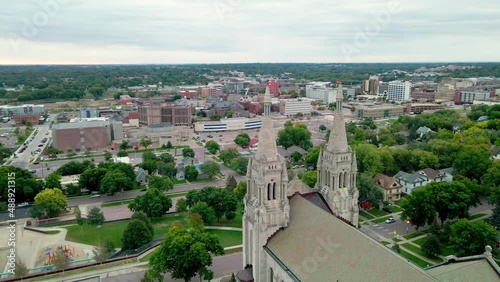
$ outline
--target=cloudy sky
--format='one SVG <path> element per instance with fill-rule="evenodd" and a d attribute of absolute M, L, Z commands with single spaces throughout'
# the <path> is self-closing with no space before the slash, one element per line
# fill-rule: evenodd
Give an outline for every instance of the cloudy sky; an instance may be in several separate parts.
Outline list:
<path fill-rule="evenodd" d="M 308 0 L 83 0 L 24 0 L 20 1 L 0 0 L 0 64 L 118 64 L 272 62 L 419 62 L 500 61 L 500 1 L 496 0 Z"/>

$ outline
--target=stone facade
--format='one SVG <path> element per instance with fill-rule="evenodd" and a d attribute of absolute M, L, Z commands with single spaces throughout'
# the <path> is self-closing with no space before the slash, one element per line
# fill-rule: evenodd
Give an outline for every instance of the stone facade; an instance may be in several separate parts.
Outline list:
<path fill-rule="evenodd" d="M 317 169 L 318 173 L 317 177 L 318 181 L 316 185 L 315 190 L 321 193 L 326 200 L 330 208 L 336 216 L 340 217 L 345 219 L 355 226 L 358 226 L 359 214 L 358 202 L 359 192 L 356 186 L 357 163 L 354 151 L 348 146 L 346 132 L 344 115 L 341 110 L 342 108 L 343 96 L 338 94 L 336 110 L 334 114 L 334 119 L 329 142 L 321 152 L 318 161 Z M 338 93 L 342 93 L 342 86 L 340 83 Z"/>

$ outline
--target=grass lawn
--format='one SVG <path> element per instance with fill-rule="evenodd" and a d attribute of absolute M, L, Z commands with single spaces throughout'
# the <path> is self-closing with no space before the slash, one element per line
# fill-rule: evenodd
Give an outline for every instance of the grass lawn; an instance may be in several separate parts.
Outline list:
<path fill-rule="evenodd" d="M 239 253 L 243 251 L 243 248 L 239 247 L 241 248 L 229 249 L 231 250 L 225 250 L 225 254 L 224 255 L 234 254 L 235 253 Z"/>
<path fill-rule="evenodd" d="M 50 235 L 54 235 L 60 233 L 60 230 L 51 230 L 46 232 L 48 233 L 46 234 Z"/>
<path fill-rule="evenodd" d="M 485 216 L 487 214 L 481 213 L 479 213 L 477 214 L 472 215 L 467 219 L 471 220 Z"/>
<path fill-rule="evenodd" d="M 376 217 L 379 217 L 388 215 L 389 214 L 384 211 L 374 208 L 372 210 L 371 208 L 368 212 Z"/>
<path fill-rule="evenodd" d="M 141 262 L 145 262 L 150 260 L 154 252 L 155 251 L 151 251 L 150 253 L 139 260 Z"/>
<path fill-rule="evenodd" d="M 165 194 L 168 198 L 183 197 L 187 195 L 189 193 L 187 192 L 181 192 L 179 193 Z"/>
<path fill-rule="evenodd" d="M 126 220 L 124 221 L 105 223 L 99 228 L 95 226 L 84 224 L 82 227 L 82 232 L 79 225 L 67 226 L 68 232 L 66 236 L 66 240 L 89 245 L 97 245 L 99 241 L 103 242 L 108 237 L 114 242 L 117 247 L 121 246 L 121 240 L 123 232 L 130 221 Z M 184 225 L 187 225 L 187 220 L 186 213 L 181 213 L 175 214 L 166 215 L 161 218 L 152 221 L 155 233 L 154 238 L 160 238 L 164 237 L 171 224 L 176 221 L 180 222 Z"/>
<path fill-rule="evenodd" d="M 175 179 L 174 184 L 185 184 L 188 183 L 184 180 L 176 180 Z"/>
<path fill-rule="evenodd" d="M 396 213 L 402 211 L 402 209 L 398 206 L 393 205 L 389 205 L 385 207 L 392 209 L 393 213 Z"/>
<path fill-rule="evenodd" d="M 419 236 L 424 235 L 430 232 L 431 232 L 430 229 L 427 230 L 416 232 L 402 236 L 406 239 L 411 239 Z"/>
<path fill-rule="evenodd" d="M 396 242 L 401 242 L 402 240 L 395 237 L 393 237 L 392 240 Z"/>
<path fill-rule="evenodd" d="M 386 216 L 384 217 L 373 220 L 372 219 L 372 223 L 378 224 L 383 223 L 389 218 L 393 216 Z"/>
<path fill-rule="evenodd" d="M 368 219 L 372 219 L 375 217 L 370 214 L 364 211 L 360 210 L 359 212 L 359 216 L 360 215 L 365 218 Z"/>
<path fill-rule="evenodd" d="M 421 249 L 416 246 L 415 246 L 410 243 L 406 243 L 402 244 L 403 247 L 419 255 L 427 258 L 435 263 L 440 263 L 444 261 L 440 258 L 432 257 L 427 256 Z"/>
<path fill-rule="evenodd" d="M 220 222 L 217 222 L 213 225 L 216 226 L 224 226 L 229 227 L 242 228 L 242 217 L 243 205 L 242 203 L 238 203 L 238 206 L 236 212 L 236 217 L 232 220 L 228 221 L 223 218 Z"/>
<path fill-rule="evenodd" d="M 81 230 L 80 226 L 76 225 L 71 226 L 67 227 L 68 233 L 67 231 L 66 240 L 84 244 L 93 245 L 97 245 L 99 241 L 104 242 L 105 239 L 109 237 L 114 243 L 117 247 L 121 246 L 121 239 L 123 232 L 127 225 L 129 221 L 119 221 L 117 222 L 105 223 L 99 228 L 92 225 L 84 224 Z"/>
<path fill-rule="evenodd" d="M 133 199 L 131 200 L 115 201 L 111 202 L 107 202 L 102 204 L 101 207 L 109 207 L 123 205 L 127 205 L 133 201 Z"/>
<path fill-rule="evenodd" d="M 412 242 L 420 246 L 422 246 L 425 242 L 427 239 L 427 237 L 426 237 L 413 241 Z"/>
<path fill-rule="evenodd" d="M 390 242 L 384 241 L 380 241 L 380 243 L 381 243 L 385 246 L 391 244 Z"/>
<path fill-rule="evenodd" d="M 229 247 L 233 246 L 242 245 L 242 232 L 240 231 L 215 230 L 205 230 L 209 233 L 218 237 L 222 247 Z"/>
<path fill-rule="evenodd" d="M 400 255 L 401 255 L 407 259 L 415 263 L 421 267 L 424 268 L 428 266 L 429 264 L 429 263 L 407 252 L 401 249 L 400 251 Z"/>
<path fill-rule="evenodd" d="M 450 246 L 443 244 L 441 246 L 441 254 L 442 256 L 455 255 L 456 253 L 456 251 Z"/>

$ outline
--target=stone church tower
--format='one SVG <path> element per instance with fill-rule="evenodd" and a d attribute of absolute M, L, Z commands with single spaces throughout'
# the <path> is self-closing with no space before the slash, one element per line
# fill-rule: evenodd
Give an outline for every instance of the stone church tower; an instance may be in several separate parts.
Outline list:
<path fill-rule="evenodd" d="M 359 214 L 358 202 L 359 192 L 356 186 L 356 182 L 357 166 L 355 154 L 348 144 L 347 139 L 344 116 L 342 112 L 343 95 L 342 90 L 342 84 L 338 81 L 338 87 L 336 103 L 336 109 L 334 114 L 334 118 L 328 143 L 321 151 L 319 156 L 317 168 L 318 173 L 317 178 L 318 180 L 315 189 L 323 195 L 334 214 L 351 222 L 354 226 L 358 226 Z"/>
<path fill-rule="evenodd" d="M 250 158 L 247 173 L 247 193 L 244 199 L 245 208 L 243 219 L 243 232 L 244 248 L 243 261 L 244 267 L 252 264 L 253 272 L 253 277 L 266 277 L 266 268 L 267 262 L 264 247 L 271 236 L 282 227 L 286 227 L 290 221 L 289 216 L 290 207 L 287 195 L 288 178 L 285 160 L 278 154 L 276 143 L 276 136 L 273 126 L 272 121 L 269 116 L 270 112 L 270 103 L 265 103 L 263 123 L 259 135 L 259 144 L 256 154 Z M 269 89 L 266 89 L 266 96 L 269 95 Z"/>

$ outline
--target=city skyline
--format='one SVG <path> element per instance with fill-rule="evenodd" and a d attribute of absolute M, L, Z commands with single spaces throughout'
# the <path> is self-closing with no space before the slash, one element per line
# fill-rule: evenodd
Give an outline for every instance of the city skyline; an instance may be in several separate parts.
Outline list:
<path fill-rule="evenodd" d="M 315 0 L 311 1 L 246 1 L 242 0 L 182 1 L 177 0 L 163 1 L 153 0 L 146 4 L 130 0 L 118 2 L 114 0 L 105 2 L 72 0 L 29 0 L 6 8 L 6 4 L 0 4 L 0 64 L 194 64 L 270 62 L 275 63 L 323 63 L 438 62 L 492 62 L 500 61 L 498 34 L 500 4 L 485 0 L 479 0 L 474 2 L 445 0 L 438 3 L 427 0 L 412 4 L 408 0 L 334 1 Z"/>

